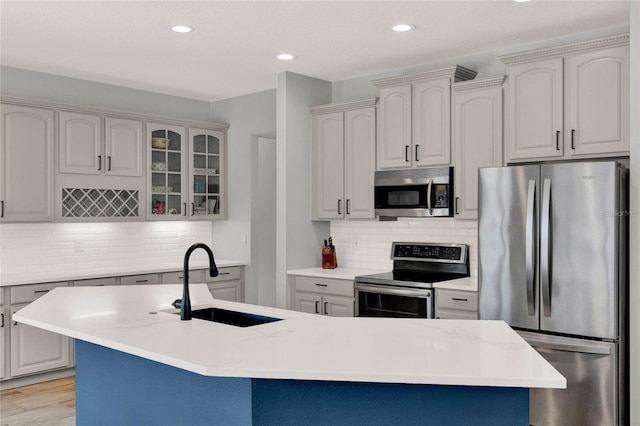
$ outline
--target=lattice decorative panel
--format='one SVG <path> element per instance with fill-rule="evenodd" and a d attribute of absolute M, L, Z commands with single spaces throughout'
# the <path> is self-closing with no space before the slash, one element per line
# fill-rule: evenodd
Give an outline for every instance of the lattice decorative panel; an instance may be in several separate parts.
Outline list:
<path fill-rule="evenodd" d="M 62 188 L 62 217 L 69 218 L 105 218 L 128 217 L 139 217 L 139 191 L 133 190 L 95 189 Z"/>

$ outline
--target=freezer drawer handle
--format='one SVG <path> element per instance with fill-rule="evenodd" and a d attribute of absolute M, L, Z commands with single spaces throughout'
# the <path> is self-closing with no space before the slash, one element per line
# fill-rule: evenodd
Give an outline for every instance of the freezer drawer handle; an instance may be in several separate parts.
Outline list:
<path fill-rule="evenodd" d="M 526 287 L 528 315 L 534 316 L 536 307 L 534 283 L 535 273 L 535 267 L 534 265 L 536 253 L 535 225 L 536 209 L 535 197 L 536 191 L 536 180 L 529 180 L 527 200 L 525 242 L 525 253 L 526 263 L 525 267 L 526 277 Z"/>
<path fill-rule="evenodd" d="M 611 355 L 611 348 L 607 346 L 601 346 L 581 344 L 577 344 L 553 342 L 549 342 L 541 340 L 526 338 L 525 340 L 533 347 L 537 347 L 570 352 L 575 352 L 593 354 Z"/>

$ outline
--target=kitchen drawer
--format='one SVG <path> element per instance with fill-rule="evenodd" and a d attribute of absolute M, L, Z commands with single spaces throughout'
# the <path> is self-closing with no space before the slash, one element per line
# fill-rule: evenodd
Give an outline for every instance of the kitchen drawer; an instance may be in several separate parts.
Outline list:
<path fill-rule="evenodd" d="M 473 292 L 441 289 L 436 289 L 436 296 L 435 301 L 437 308 L 451 309 L 469 311 L 477 311 L 478 302 L 477 297 L 477 293 Z"/>
<path fill-rule="evenodd" d="M 216 277 L 210 277 L 208 269 L 203 270 L 206 282 L 209 283 L 221 281 L 234 280 L 239 280 L 241 274 L 240 267 L 228 267 L 226 268 L 219 268 L 219 275 Z"/>
<path fill-rule="evenodd" d="M 183 284 L 183 271 L 178 271 L 176 272 L 168 272 L 162 274 L 162 284 Z M 190 270 L 189 277 L 189 283 L 203 283 L 203 270 Z"/>
<path fill-rule="evenodd" d="M 110 277 L 108 278 L 103 278 L 91 279 L 75 281 L 73 282 L 73 286 L 109 286 L 116 285 L 116 277 Z"/>
<path fill-rule="evenodd" d="M 324 294 L 341 295 L 350 297 L 354 297 L 353 280 L 348 280 L 330 279 L 324 278 L 300 276 L 293 276 L 295 281 L 295 291 L 312 292 Z"/>
<path fill-rule="evenodd" d="M 4 293 L 5 289 L 2 287 L 0 287 L 0 305 L 3 305 L 4 303 Z"/>
<path fill-rule="evenodd" d="M 155 284 L 161 284 L 160 274 L 144 274 L 142 275 L 138 275 L 124 276 L 120 278 L 121 285 L 134 285 Z"/>
<path fill-rule="evenodd" d="M 38 284 L 32 285 L 16 286 L 10 288 L 10 300 L 11 304 L 25 303 L 29 303 L 37 299 L 57 287 L 64 287 L 68 286 L 68 282 L 56 282 L 52 283 Z"/>
<path fill-rule="evenodd" d="M 478 320 L 477 312 L 462 310 L 437 309 L 436 310 L 436 319 L 457 319 L 474 320 Z"/>

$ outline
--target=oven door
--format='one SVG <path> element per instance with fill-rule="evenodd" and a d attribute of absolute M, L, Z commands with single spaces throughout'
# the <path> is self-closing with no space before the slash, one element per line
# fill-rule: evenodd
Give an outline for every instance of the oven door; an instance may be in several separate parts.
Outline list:
<path fill-rule="evenodd" d="M 377 317 L 400 318 L 433 318 L 433 290 L 429 289 L 412 289 L 400 287 L 358 283 L 354 285 L 355 293 L 355 308 L 357 317 Z"/>

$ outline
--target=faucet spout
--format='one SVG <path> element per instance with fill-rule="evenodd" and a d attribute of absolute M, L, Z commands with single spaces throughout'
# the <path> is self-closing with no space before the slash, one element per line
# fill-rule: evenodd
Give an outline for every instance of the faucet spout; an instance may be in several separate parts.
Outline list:
<path fill-rule="evenodd" d="M 189 247 L 185 254 L 184 260 L 183 277 L 183 293 L 182 300 L 180 304 L 180 316 L 181 320 L 192 320 L 189 290 L 189 260 L 192 252 L 199 248 L 203 249 L 208 253 L 210 268 L 209 266 L 210 276 L 215 278 L 219 273 L 214 258 L 213 253 L 207 245 L 203 243 L 196 243 Z"/>

